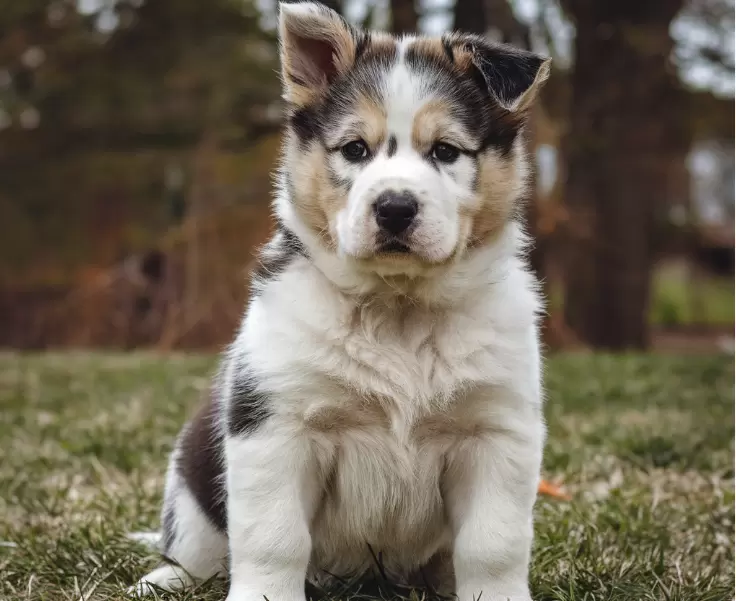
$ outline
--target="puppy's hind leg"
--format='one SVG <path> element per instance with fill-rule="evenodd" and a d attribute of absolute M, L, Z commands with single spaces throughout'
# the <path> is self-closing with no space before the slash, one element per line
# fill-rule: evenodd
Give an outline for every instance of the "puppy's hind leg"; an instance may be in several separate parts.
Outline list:
<path fill-rule="evenodd" d="M 176 468 L 176 451 L 168 472 L 162 522 L 163 526 L 160 549 L 163 555 L 171 562 L 158 567 L 142 578 L 128 592 L 139 597 L 151 594 L 157 589 L 173 591 L 188 587 L 199 581 L 226 574 L 227 564 L 227 539 L 225 533 L 216 527 L 202 510 L 199 504 Z"/>

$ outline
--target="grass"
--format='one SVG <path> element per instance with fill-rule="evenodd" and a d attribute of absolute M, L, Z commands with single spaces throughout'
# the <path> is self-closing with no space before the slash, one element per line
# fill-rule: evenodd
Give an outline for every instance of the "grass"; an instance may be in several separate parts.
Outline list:
<path fill-rule="evenodd" d="M 531 579 L 535 601 L 634 600 L 726 601 L 734 597 L 734 373 L 732 357 L 556 356 L 549 361 L 547 375 L 549 440 L 546 453 L 545 476 L 564 480 L 574 499 L 569 503 L 540 499 L 536 511 L 536 538 Z M 122 591 L 156 563 L 156 556 L 126 539 L 125 532 L 157 528 L 165 462 L 175 434 L 206 388 L 214 363 L 210 357 L 74 354 L 35 356 L 0 354 L 0 600 L 63 600 L 79 598 L 109 600 L 126 598 Z M 168 599 L 224 600 L 225 586 L 217 581 Z"/>
<path fill-rule="evenodd" d="M 673 264 L 662 266 L 654 272 L 652 298 L 650 309 L 650 322 L 664 327 L 693 324 L 712 326 L 731 326 L 734 322 L 734 277 L 720 277 L 704 275 L 695 279 L 688 276 L 686 265 Z"/>

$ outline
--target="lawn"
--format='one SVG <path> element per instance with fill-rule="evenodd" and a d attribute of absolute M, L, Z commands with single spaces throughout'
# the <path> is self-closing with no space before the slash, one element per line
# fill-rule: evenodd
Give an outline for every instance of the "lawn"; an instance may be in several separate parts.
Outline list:
<path fill-rule="evenodd" d="M 563 481 L 573 496 L 571 503 L 541 499 L 536 508 L 536 540 L 531 577 L 535 601 L 636 600 L 726 601 L 734 598 L 734 374 L 732 357 L 686 357 L 570 355 L 552 357 L 547 368 L 549 442 L 546 449 L 545 476 Z M 0 354 L 0 600 L 76 600 L 84 590 L 86 599 L 124 599 L 123 590 L 156 563 L 156 556 L 126 539 L 126 531 L 157 529 L 166 457 L 176 433 L 205 390 L 215 361 L 209 357 L 73 354 L 38 356 Z M 168 599 L 224 599 L 223 583 L 207 583 L 194 591 Z"/>

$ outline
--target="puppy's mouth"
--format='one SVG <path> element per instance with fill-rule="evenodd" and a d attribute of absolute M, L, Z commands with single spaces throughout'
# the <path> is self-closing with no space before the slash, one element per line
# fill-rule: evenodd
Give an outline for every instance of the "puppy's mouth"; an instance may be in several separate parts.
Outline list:
<path fill-rule="evenodd" d="M 409 246 L 405 242 L 395 239 L 391 239 L 378 244 L 377 250 L 379 254 L 409 254 L 412 252 Z"/>

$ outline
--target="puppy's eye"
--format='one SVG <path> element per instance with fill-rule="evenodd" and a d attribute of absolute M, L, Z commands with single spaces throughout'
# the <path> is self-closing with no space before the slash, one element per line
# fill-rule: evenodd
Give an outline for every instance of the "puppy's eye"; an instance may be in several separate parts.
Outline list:
<path fill-rule="evenodd" d="M 432 157 L 438 161 L 450 164 L 455 162 L 459 156 L 460 152 L 456 147 L 446 143 L 438 143 L 433 146 L 431 153 Z"/>
<path fill-rule="evenodd" d="M 341 153 L 345 159 L 351 162 L 359 162 L 368 157 L 368 149 L 366 144 L 361 140 L 356 140 L 348 143 L 341 147 Z"/>

